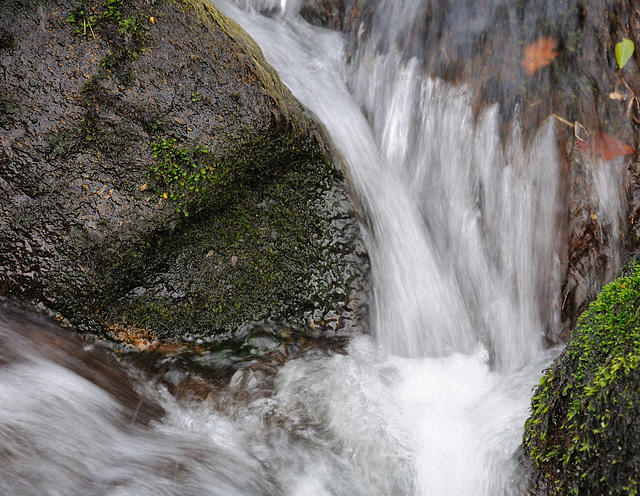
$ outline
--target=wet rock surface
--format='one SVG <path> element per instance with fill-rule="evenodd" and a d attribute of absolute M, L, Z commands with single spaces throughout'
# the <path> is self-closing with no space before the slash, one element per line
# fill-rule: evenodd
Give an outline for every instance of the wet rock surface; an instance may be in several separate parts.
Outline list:
<path fill-rule="evenodd" d="M 127 342 L 131 348 L 146 349 L 164 340 L 182 340 L 212 347 L 231 346 L 237 351 L 258 355 L 300 339 L 327 339 L 338 344 L 351 333 L 364 331 L 368 262 L 346 186 L 330 162 L 319 131 L 266 62 L 252 40 L 214 7 L 195 2 L 72 1 L 42 2 L 26 0 L 0 4 L 3 23 L 0 38 L 0 293 L 39 302 L 78 330 Z"/>

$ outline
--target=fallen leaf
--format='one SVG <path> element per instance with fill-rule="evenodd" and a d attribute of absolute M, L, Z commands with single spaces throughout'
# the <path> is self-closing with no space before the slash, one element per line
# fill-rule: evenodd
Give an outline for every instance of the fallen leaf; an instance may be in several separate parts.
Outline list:
<path fill-rule="evenodd" d="M 551 62 L 558 54 L 555 50 L 557 46 L 557 42 L 551 38 L 541 37 L 531 44 L 525 47 L 524 52 L 524 58 L 521 64 L 524 68 L 527 75 L 531 76 L 541 68 L 550 64 Z"/>
<path fill-rule="evenodd" d="M 359 11 L 357 5 L 354 9 L 350 18 L 349 24 L 351 27 L 354 23 L 354 21 L 359 15 Z"/>
<path fill-rule="evenodd" d="M 604 132 L 599 132 L 597 135 L 587 140 L 576 143 L 575 148 L 581 152 L 588 155 L 595 155 L 601 158 L 602 162 L 607 162 L 621 156 L 633 155 L 634 151 L 632 147 L 618 139 Z"/>
<path fill-rule="evenodd" d="M 118 341 L 124 342 L 130 344 L 143 351 L 156 348 L 159 343 L 154 332 L 144 329 L 138 328 L 124 324 L 120 324 L 116 323 L 109 327 Z"/>
<path fill-rule="evenodd" d="M 151 24 L 155 24 L 155 19 L 154 17 L 150 17 L 149 19 Z"/>

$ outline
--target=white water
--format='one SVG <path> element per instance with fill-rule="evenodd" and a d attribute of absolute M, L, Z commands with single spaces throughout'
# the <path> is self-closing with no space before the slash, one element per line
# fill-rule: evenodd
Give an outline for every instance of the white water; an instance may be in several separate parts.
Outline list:
<path fill-rule="evenodd" d="M 558 350 L 543 351 L 542 334 L 557 328 L 561 252 L 558 222 L 564 208 L 553 120 L 525 147 L 516 126 L 504 149 L 498 138 L 498 109 L 490 108 L 474 120 L 467 89 L 451 87 L 425 76 L 417 59 L 408 58 L 393 46 L 383 54 L 363 42 L 348 66 L 342 35 L 306 25 L 294 15 L 301 2 L 263 0 L 260 6 L 283 10 L 284 14 L 269 19 L 251 10 L 249 0 L 240 2 L 245 11 L 226 1 L 216 2 L 254 37 L 292 91 L 323 123 L 341 157 L 362 208 L 374 276 L 373 337 L 352 341 L 346 356 L 291 360 L 278 371 L 272 387 L 260 372 L 240 370 L 223 393 L 201 401 L 179 404 L 163 387 L 141 382 L 138 387 L 165 407 L 167 416 L 145 427 L 125 420 L 127 409 L 98 386 L 21 344 L 19 360 L 0 361 L 0 401 L 0 493 L 8 495 L 74 494 L 305 495 L 525 495 L 527 484 L 516 459 L 533 386 Z M 616 218 L 619 206 L 615 176 L 593 174 L 600 214 Z M 412 3 L 389 0 L 389 22 L 399 31 Z M 0 337 L 13 343 L 13 323 L 1 321 Z"/>
<path fill-rule="evenodd" d="M 83 350 L 67 336 L 47 330 L 49 326 L 26 319 L 0 316 L 0 495 L 6 496 L 55 495 L 258 495 L 315 496 L 522 494 L 525 480 L 514 457 L 522 432 L 531 386 L 554 352 L 544 354 L 536 361 L 508 375 L 490 371 L 485 354 L 455 354 L 445 358 L 403 359 L 378 350 L 370 338 L 354 340 L 347 356 L 289 361 L 276 375 L 274 388 L 266 386 L 263 373 L 246 369 L 236 374 L 225 391 L 202 400 L 178 403 L 163 387 L 142 380 L 136 389 L 164 406 L 167 415 L 146 425 L 132 422 L 148 412 L 149 407 L 132 398 L 121 372 L 110 370 L 99 356 Z"/>
<path fill-rule="evenodd" d="M 489 495 L 522 493 L 514 460 L 531 391 L 545 358 L 542 342 L 544 331 L 553 334 L 559 325 L 562 243 L 560 221 L 565 212 L 553 118 L 525 146 L 516 123 L 504 148 L 498 136 L 498 108 L 488 108 L 475 120 L 467 88 L 451 87 L 424 74 L 420 60 L 405 56 L 393 42 L 398 33 L 422 21 L 411 1 L 381 1 L 386 24 L 369 30 L 370 39 L 361 39 L 349 65 L 342 35 L 306 25 L 296 14 L 301 2 L 280 2 L 281 13 L 271 18 L 263 17 L 244 0 L 241 10 L 228 0 L 216 2 L 251 34 L 292 92 L 322 122 L 345 164 L 352 186 L 365 210 L 367 244 L 372 261 L 374 280 L 373 328 L 375 343 L 366 343 L 364 358 L 351 349 L 351 356 L 319 364 L 290 364 L 278 375 L 283 385 L 297 384 L 286 402 L 310 411 L 365 477 L 384 494 Z M 615 186 L 601 196 L 615 202 L 619 196 Z M 382 52 L 376 32 L 391 39 Z M 615 217 L 620 204 L 602 209 Z M 345 389 L 336 379 L 336 367 L 347 385 Z M 266 2 L 256 2 L 259 11 Z"/>
<path fill-rule="evenodd" d="M 472 353 L 480 343 L 490 351 L 493 362 L 508 371 L 528 362 L 540 351 L 544 326 L 555 328 L 560 308 L 551 302 L 560 292 L 558 223 L 561 211 L 557 149 L 552 120 L 525 150 L 515 128 L 505 153 L 499 140 L 497 108 L 488 109 L 476 124 L 465 88 L 451 88 L 422 74 L 419 62 L 394 51 L 382 54 L 361 47 L 357 62 L 347 67 L 342 39 L 339 34 L 310 27 L 290 16 L 272 19 L 241 10 L 224 1 L 218 3 L 254 37 L 290 89 L 323 123 L 344 160 L 353 187 L 366 210 L 369 248 L 375 281 L 374 330 L 378 343 L 386 350 L 405 357 L 445 356 L 453 352 Z"/>

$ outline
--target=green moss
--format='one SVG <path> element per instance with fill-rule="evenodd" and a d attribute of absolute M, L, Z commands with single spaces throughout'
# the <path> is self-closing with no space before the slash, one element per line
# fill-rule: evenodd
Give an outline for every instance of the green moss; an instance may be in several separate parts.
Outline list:
<path fill-rule="evenodd" d="M 90 258 L 99 253 L 96 276 L 90 291 L 95 297 L 103 322 L 124 322 L 152 331 L 162 338 L 175 338 L 181 336 L 215 337 L 226 336 L 244 323 L 269 319 L 282 321 L 295 314 L 297 320 L 293 324 L 304 327 L 304 314 L 318 308 L 339 308 L 324 288 L 321 280 L 331 264 L 329 244 L 313 241 L 326 239 L 329 223 L 321 214 L 310 207 L 331 184 L 332 170 L 317 153 L 299 151 L 299 160 L 288 160 L 280 146 L 270 158 L 266 150 L 253 150 L 265 161 L 278 163 L 281 170 L 274 171 L 271 180 L 253 181 L 246 170 L 243 174 L 246 182 L 224 206 L 217 202 L 209 205 L 206 210 L 193 210 L 187 221 L 181 213 L 174 228 L 148 236 L 147 244 L 96 245 Z M 182 183 L 185 178 L 184 168 L 192 168 L 195 150 L 179 149 L 171 140 L 164 149 L 167 165 L 176 177 L 170 181 Z M 199 195 L 209 186 L 213 191 L 220 187 L 212 178 L 210 186 L 204 185 Z M 195 193 L 188 208 L 194 208 L 198 197 Z M 244 155 L 250 155 L 249 144 L 245 143 Z M 140 285 L 132 288 L 127 281 L 136 281 Z M 176 202 L 188 199 L 177 195 Z M 216 205 L 215 213 L 208 209 Z M 228 164 L 220 167 L 233 168 Z"/>
<path fill-rule="evenodd" d="M 141 12 L 140 6 L 130 0 L 107 0 L 100 2 L 93 0 L 79 2 L 69 13 L 68 20 L 78 35 L 93 38 L 99 37 L 107 42 L 111 52 L 100 60 L 98 72 L 92 76 L 91 80 L 105 79 L 110 71 L 125 85 L 131 81 L 132 75 L 126 68 L 127 63 L 139 59 L 150 39 L 149 30 L 142 21 L 149 16 Z M 84 87 L 85 93 L 90 92 L 92 84 Z"/>
<path fill-rule="evenodd" d="M 83 36 L 90 36 L 95 38 L 95 33 L 94 28 L 98 29 L 96 25 L 97 21 L 96 16 L 93 16 L 86 2 L 82 2 L 70 11 L 67 20 L 74 28 L 77 34 Z"/>
<path fill-rule="evenodd" d="M 176 138 L 166 139 L 151 144 L 151 148 L 155 162 L 151 167 L 151 171 L 167 192 L 162 193 L 177 203 L 177 211 L 182 213 L 186 216 L 195 209 L 199 209 L 206 201 L 207 197 L 218 196 L 218 188 L 223 193 L 223 188 L 227 183 L 223 167 L 206 160 L 211 151 L 205 147 L 196 144 L 192 149 L 178 146 Z M 190 206 L 187 202 L 195 195 L 196 199 Z"/>
<path fill-rule="evenodd" d="M 100 3 L 94 0 L 88 0 L 79 2 L 69 13 L 67 19 L 74 28 L 77 34 L 94 38 L 99 35 L 105 36 L 113 42 L 113 27 L 123 37 L 128 37 L 138 45 L 142 44 L 145 40 L 147 35 L 147 29 L 143 24 L 141 16 L 132 7 L 133 2 L 126 0 L 107 0 Z M 128 16 L 125 12 L 129 12 Z"/>
<path fill-rule="evenodd" d="M 640 478 L 639 452 L 640 428 L 636 427 L 640 406 L 640 279 L 640 264 L 636 261 L 631 269 L 631 273 L 607 285 L 579 320 L 571 342 L 561 356 L 545 374 L 532 399 L 532 413 L 525 426 L 524 447 L 538 470 L 548 482 L 551 494 L 638 494 L 637 482 Z"/>
<path fill-rule="evenodd" d="M 77 240 L 77 260 L 85 275 L 92 274 L 89 284 L 78 288 L 78 294 L 57 294 L 58 304 L 66 308 L 71 321 L 89 314 L 94 315 L 96 326 L 122 323 L 153 331 L 159 338 L 170 339 L 193 336 L 224 341 L 244 323 L 268 320 L 287 321 L 301 328 L 305 326 L 305 314 L 317 309 L 340 308 L 346 304 L 347 281 L 321 281 L 332 270 L 341 271 L 333 259 L 327 233 L 332 229 L 324 214 L 313 207 L 332 184 L 334 171 L 311 138 L 296 134 L 258 134 L 247 132 L 244 138 L 228 136 L 222 149 L 214 151 L 197 140 L 181 144 L 174 138 L 162 138 L 150 145 L 150 182 L 146 194 L 167 195 L 167 203 L 178 215 L 171 216 L 171 208 L 162 210 L 158 215 L 170 215 L 150 232 L 141 224 L 137 233 L 116 229 L 108 239 L 85 234 Z M 327 286 L 343 288 L 339 294 L 328 294 Z M 62 279 L 60 288 L 74 285 Z"/>
<path fill-rule="evenodd" d="M 47 155 L 50 160 L 65 158 L 91 150 L 102 153 L 109 157 L 116 157 L 139 140 L 139 124 L 144 128 L 155 126 L 156 122 L 147 115 L 138 115 L 145 112 L 123 103 L 119 93 L 113 90 L 114 83 L 120 89 L 128 87 L 133 81 L 135 77 L 131 62 L 138 60 L 150 41 L 149 29 L 143 25 L 142 19 L 147 17 L 140 5 L 130 0 L 86 0 L 78 3 L 68 14 L 68 20 L 79 35 L 94 38 L 100 38 L 108 44 L 109 52 L 100 59 L 96 72 L 85 80 L 81 89 L 82 103 L 85 109 L 84 119 L 69 127 L 63 127 L 51 134 L 48 140 L 49 147 Z M 106 117 L 111 111 L 129 123 L 123 124 Z"/>
<path fill-rule="evenodd" d="M 186 216 L 204 211 L 214 211 L 228 208 L 234 205 L 245 196 L 248 188 L 269 184 L 285 174 L 292 168 L 304 163 L 318 153 L 318 149 L 305 144 L 308 139 L 294 133 L 279 136 L 267 134 L 258 134 L 247 131 L 243 137 L 228 136 L 221 152 L 216 153 L 206 146 L 204 138 L 193 140 L 184 144 L 179 144 L 176 138 L 164 138 L 150 144 L 154 160 L 150 168 L 151 176 L 157 183 L 157 192 L 174 203 L 176 211 Z"/>

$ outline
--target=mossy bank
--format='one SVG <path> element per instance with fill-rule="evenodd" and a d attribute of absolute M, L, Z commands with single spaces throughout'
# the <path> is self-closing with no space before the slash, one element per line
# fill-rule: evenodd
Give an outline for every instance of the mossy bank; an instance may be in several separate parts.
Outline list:
<path fill-rule="evenodd" d="M 114 337 L 142 335 L 156 339 L 189 340 L 240 347 L 248 354 L 262 352 L 255 338 L 268 350 L 297 335 L 338 339 L 362 328 L 368 262 L 346 186 L 330 160 L 319 130 L 266 62 L 257 46 L 234 22 L 224 17 L 213 5 L 197 1 L 71 0 L 48 1 L 22 0 L 0 4 L 3 26 L 0 30 L 0 65 L 5 73 L 0 85 L 0 293 L 37 301 L 79 330 Z"/>
<path fill-rule="evenodd" d="M 606 286 L 598 297 L 581 316 L 571 342 L 544 376 L 532 399 L 532 414 L 525 425 L 524 448 L 534 463 L 538 474 L 538 494 L 574 494 L 578 495 L 637 494 L 640 490 L 640 370 L 640 263 L 636 261 L 626 267 L 623 276 Z"/>

